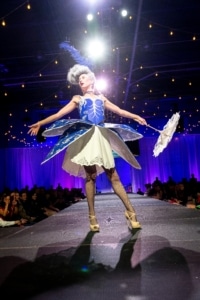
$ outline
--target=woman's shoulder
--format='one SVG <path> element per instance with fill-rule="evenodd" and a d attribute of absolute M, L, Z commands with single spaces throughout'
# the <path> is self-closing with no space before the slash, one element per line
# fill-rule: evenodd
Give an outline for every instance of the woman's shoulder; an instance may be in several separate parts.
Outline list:
<path fill-rule="evenodd" d="M 76 103 L 77 105 L 79 103 L 82 98 L 83 97 L 79 95 L 75 95 L 73 96 L 71 101 Z"/>
<path fill-rule="evenodd" d="M 83 96 L 79 95 L 75 95 L 72 97 L 72 101 L 73 99 L 76 100 L 74 99 L 79 99 Z"/>

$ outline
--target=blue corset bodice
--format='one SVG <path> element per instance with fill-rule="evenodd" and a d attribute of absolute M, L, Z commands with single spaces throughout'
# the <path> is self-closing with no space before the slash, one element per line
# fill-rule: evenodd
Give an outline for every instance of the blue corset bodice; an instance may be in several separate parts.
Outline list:
<path fill-rule="evenodd" d="M 104 101 L 101 99 L 97 99 L 99 98 L 92 100 L 94 99 L 86 98 L 82 97 L 79 103 L 79 110 L 80 118 L 85 121 L 90 122 L 95 125 L 96 125 L 100 124 L 104 122 Z"/>

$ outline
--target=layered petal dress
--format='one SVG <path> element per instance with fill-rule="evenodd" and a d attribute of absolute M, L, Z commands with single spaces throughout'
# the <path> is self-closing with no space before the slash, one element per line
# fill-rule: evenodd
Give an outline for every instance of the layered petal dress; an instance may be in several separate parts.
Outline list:
<path fill-rule="evenodd" d="M 72 175 L 85 178 L 84 166 L 96 165 L 97 173 L 98 175 L 104 172 L 104 168 L 110 169 L 115 167 L 115 163 L 114 158 L 116 154 L 122 158 L 135 168 L 141 169 L 139 164 L 125 143 L 125 141 L 136 140 L 142 138 L 142 136 L 130 126 L 123 124 L 104 123 L 104 110 L 105 112 L 104 101 L 99 94 L 95 99 L 85 97 L 81 97 L 79 104 L 79 109 L 80 119 L 62 119 L 55 122 L 42 133 L 44 137 L 60 136 L 58 141 L 48 154 L 42 163 L 47 161 L 62 151 L 66 150 L 62 166 L 65 171 Z"/>

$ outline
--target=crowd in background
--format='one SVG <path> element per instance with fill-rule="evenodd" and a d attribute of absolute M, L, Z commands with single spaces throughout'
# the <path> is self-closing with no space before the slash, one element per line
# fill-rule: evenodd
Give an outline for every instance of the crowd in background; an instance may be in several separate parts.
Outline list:
<path fill-rule="evenodd" d="M 156 177 L 153 183 L 149 183 L 145 184 L 145 186 L 146 190 L 144 192 L 139 188 L 137 192 L 139 194 L 148 196 L 156 199 L 161 200 L 167 201 L 174 204 L 179 204 L 185 206 L 191 207 L 200 208 L 200 181 L 198 181 L 196 177 L 192 173 L 189 179 L 184 178 L 179 182 L 174 181 L 172 177 L 171 176 L 169 177 L 167 182 L 161 182 L 158 177 Z"/>
<path fill-rule="evenodd" d="M 52 187 L 48 189 L 41 187 L 37 187 L 36 185 L 30 189 L 26 187 L 20 190 L 16 189 L 12 190 L 5 188 L 0 195 L 0 227 L 15 226 L 29 226 L 47 218 L 71 205 L 80 201 L 86 198 L 81 188 L 71 188 L 73 189 L 63 188 L 60 184 L 55 188 Z M 154 181 L 155 182 L 145 184 L 146 190 L 143 192 L 139 187 L 137 194 L 146 196 L 160 200 L 167 201 L 171 203 L 191 207 L 200 208 L 200 182 L 195 177 L 193 173 L 188 180 L 184 177 L 180 182 L 176 183 L 170 175 L 167 182 L 161 182 L 157 176 Z"/>
<path fill-rule="evenodd" d="M 82 189 L 76 188 L 69 189 L 67 188 L 62 188 L 60 184 L 55 188 L 51 187 L 50 189 L 34 186 L 31 190 L 27 187 L 21 190 L 16 189 L 12 190 L 6 188 L 2 191 L 0 199 L 0 227 L 15 226 L 25 226 L 32 225 L 51 216 L 56 213 L 65 208 L 84 199 L 85 195 L 82 193 Z"/>

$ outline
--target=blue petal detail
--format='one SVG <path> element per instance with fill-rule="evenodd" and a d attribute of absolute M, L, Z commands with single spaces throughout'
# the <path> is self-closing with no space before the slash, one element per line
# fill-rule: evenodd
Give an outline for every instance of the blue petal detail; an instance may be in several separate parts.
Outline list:
<path fill-rule="evenodd" d="M 139 133 L 130 126 L 128 125 L 122 124 L 104 123 L 102 126 L 111 130 L 115 132 L 125 141 L 131 141 L 139 139 L 143 137 L 143 135 Z"/>
<path fill-rule="evenodd" d="M 84 121 L 79 119 L 72 119 L 68 120 L 66 119 L 62 119 L 55 122 L 41 134 L 46 137 L 58 136 L 63 134 L 66 130 L 70 130 L 71 127 L 75 129 L 85 128 L 89 128 L 92 126 L 91 122 Z"/>
<path fill-rule="evenodd" d="M 86 133 L 90 128 L 86 128 L 84 129 L 82 128 L 78 130 L 77 131 L 76 126 L 72 127 L 74 128 L 71 128 L 60 137 L 58 141 L 47 155 L 45 159 L 42 163 L 42 164 L 50 159 L 65 149 L 73 142 Z"/>

